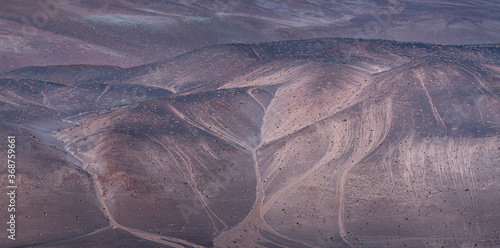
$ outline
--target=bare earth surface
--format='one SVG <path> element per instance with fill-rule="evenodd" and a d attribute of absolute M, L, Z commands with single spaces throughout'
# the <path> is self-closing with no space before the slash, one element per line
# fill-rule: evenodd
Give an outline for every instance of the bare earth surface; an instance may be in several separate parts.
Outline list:
<path fill-rule="evenodd" d="M 12 243 L 2 238 L 2 247 L 402 247 L 497 247 L 500 241 L 499 185 L 500 137 L 500 49 L 498 45 L 442 45 L 374 40 L 327 38 L 244 45 L 238 44 L 208 46 L 177 57 L 125 69 L 106 66 L 64 66 L 28 67 L 0 74 L 0 131 L 3 137 L 13 133 L 17 136 L 19 151 L 19 239 Z M 7 205 L 6 198 L 1 198 L 0 205 Z"/>
<path fill-rule="evenodd" d="M 139 65 L 173 57 L 205 46 L 229 43 L 245 43 L 329 37 L 371 38 L 401 41 L 448 44 L 500 43 L 500 3 L 496 0 L 455 1 L 451 0 L 358 0 L 350 1 L 328 0 L 289 1 L 275 0 L 237 0 L 227 1 L 185 0 L 174 1 L 154 0 L 14 0 L 0 0 L 0 58 L 0 73 L 27 66 L 40 66 L 70 64 L 94 64 L 127 67 Z"/>

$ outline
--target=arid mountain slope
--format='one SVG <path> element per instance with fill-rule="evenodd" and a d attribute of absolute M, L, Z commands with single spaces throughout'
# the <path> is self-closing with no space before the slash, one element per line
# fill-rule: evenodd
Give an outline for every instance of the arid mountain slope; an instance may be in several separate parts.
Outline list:
<path fill-rule="evenodd" d="M 67 236 L 63 239 L 48 235 L 34 235 L 39 229 L 33 226 L 28 238 L 18 242 L 20 246 L 48 247 L 53 246 L 70 247 L 72 243 L 105 247 L 95 239 L 103 235 L 117 235 L 109 241 L 118 246 L 127 242 L 140 242 L 146 246 L 193 247 L 409 247 L 471 246 L 494 247 L 499 243 L 500 215 L 496 209 L 499 200 L 500 152 L 500 51 L 498 45 L 455 46 L 354 39 L 315 39 L 245 45 L 223 45 L 206 47 L 178 57 L 136 67 L 100 72 L 87 77 L 84 70 L 95 73 L 96 68 L 81 66 L 73 75 L 63 66 L 59 75 L 54 68 L 27 68 L 1 75 L 2 131 L 9 132 L 7 127 L 24 125 L 41 137 L 42 154 L 54 154 L 46 161 L 62 161 L 61 167 L 79 176 L 65 185 L 84 190 L 85 203 L 77 206 L 100 214 L 80 220 L 94 226 L 84 229 L 76 225 L 74 231 L 55 226 L 53 230 Z M 39 183 L 42 194 L 51 195 L 58 184 L 36 178 L 39 162 L 27 161 L 20 171 L 29 185 Z M 29 218 L 41 222 L 47 217 L 35 208 Z M 140 98 L 119 94 L 141 88 Z M 48 216 L 56 223 L 69 220 L 63 216 Z M 37 108 L 36 115 L 24 116 L 25 110 Z M 24 131 L 15 131 L 22 139 L 29 140 Z M 89 104 L 99 98 L 108 105 Z M 33 97 L 38 90 L 44 92 L 45 97 Z M 69 214 L 74 202 L 66 201 Z M 22 209 L 28 209 L 28 203 L 20 202 Z"/>
<path fill-rule="evenodd" d="M 286 40 L 331 37 L 340 37 L 393 40 L 412 42 L 427 42 L 445 44 L 480 44 L 500 42 L 500 3 L 493 0 L 458 1 L 444 0 L 355 0 L 351 1 L 329 0 L 289 0 L 285 1 L 271 0 L 216 0 L 212 1 L 200 0 L 164 1 L 152 0 L 59 0 L 55 1 L 35 0 L 1 0 L 0 5 L 0 58 L 0 73 L 28 66 L 40 66 L 82 64 L 114 65 L 124 67 L 136 66 L 180 55 L 195 49 L 217 44 L 234 43 L 251 43 Z"/>

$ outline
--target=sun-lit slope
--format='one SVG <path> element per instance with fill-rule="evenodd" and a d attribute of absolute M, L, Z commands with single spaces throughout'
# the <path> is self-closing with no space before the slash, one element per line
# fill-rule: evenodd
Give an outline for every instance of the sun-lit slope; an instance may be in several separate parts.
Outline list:
<path fill-rule="evenodd" d="M 287 84 L 282 85 L 276 92 L 276 98 L 270 103 L 262 129 L 262 138 L 265 143 L 275 140 L 304 128 L 309 125 L 330 116 L 355 103 L 359 93 L 369 82 L 369 74 L 373 72 L 373 68 L 361 68 L 354 65 L 350 66 L 331 64 L 308 63 L 296 68 L 291 68 L 284 73 L 293 73 L 292 80 Z"/>
<path fill-rule="evenodd" d="M 469 246 L 475 243 L 488 247 L 497 242 L 500 219 L 494 207 L 500 197 L 497 190 L 500 113 L 499 102 L 500 84 L 499 49 L 496 45 L 480 46 L 451 46 L 371 40 L 341 39 L 317 39 L 248 45 L 225 45 L 208 47 L 171 59 L 128 69 L 121 69 L 96 77 L 94 82 L 77 81 L 66 85 L 23 79 L 2 79 L 2 103 L 19 114 L 33 106 L 49 111 L 59 127 L 50 129 L 34 122 L 29 125 L 41 133 L 49 131 L 57 148 L 68 157 L 74 156 L 94 182 L 97 202 L 112 228 L 150 241 L 169 246 L 196 245 L 223 247 L 360 247 L 364 246 L 417 247 L 440 244 Z M 77 242 L 91 242 L 88 235 Z M 74 117 L 58 114 L 73 111 Z M 89 236 L 111 232 L 107 229 Z"/>
<path fill-rule="evenodd" d="M 500 216 L 493 209 L 498 203 L 498 179 L 498 148 L 500 144 L 498 138 L 479 139 L 475 138 L 423 137 L 413 134 L 394 142 L 384 143 L 382 148 L 353 170 L 345 189 L 351 193 L 346 197 L 344 224 L 350 232 L 349 240 L 358 245 L 362 243 L 368 246 L 380 246 L 390 242 L 389 247 L 399 247 L 405 244 L 410 247 L 420 247 L 428 243 L 434 245 L 459 245 L 467 247 L 476 244 L 483 247 L 493 247 L 497 242 L 498 223 Z"/>
<path fill-rule="evenodd" d="M 319 77 L 323 65 L 301 70 L 301 66 L 294 67 L 295 75 L 286 70 L 265 71 L 267 82 L 280 85 L 264 116 L 263 137 L 264 145 L 257 152 L 260 176 L 266 193 L 259 215 L 278 233 L 304 244 L 333 246 L 337 245 L 356 246 L 361 244 L 399 246 L 406 244 L 418 247 L 430 243 L 453 243 L 493 245 L 485 237 L 491 237 L 498 228 L 498 216 L 490 216 L 486 221 L 484 213 L 492 210 L 491 197 L 498 199 L 494 189 L 483 186 L 483 191 L 473 200 L 486 203 L 490 206 L 468 206 L 463 200 L 457 200 L 457 195 L 466 195 L 477 179 L 494 185 L 494 176 L 486 173 L 474 175 L 473 168 L 491 172 L 497 176 L 498 171 L 493 167 L 498 159 L 498 135 L 500 116 L 498 105 L 499 79 L 479 63 L 446 57 L 428 57 L 414 60 L 386 72 L 376 73 L 366 77 L 357 76 L 352 66 L 343 66 L 344 71 L 352 73 L 352 78 L 342 78 L 342 74 L 331 66 L 328 70 L 340 80 Z M 430 198 L 424 189 L 448 191 L 432 199 L 411 200 L 413 192 L 402 192 L 381 199 L 393 197 L 394 204 L 379 201 L 376 223 L 360 215 L 373 216 L 371 208 L 358 202 L 377 197 L 393 185 L 379 185 L 379 178 L 388 178 L 389 172 L 401 181 L 412 182 L 422 197 Z M 446 222 L 453 218 L 454 222 L 438 230 L 428 229 L 423 217 L 402 229 L 392 212 L 411 213 L 418 212 L 420 204 L 440 207 L 448 214 L 429 217 L 428 223 Z M 262 229 L 259 236 L 238 237 L 235 232 L 217 239 L 219 247 L 234 242 L 251 246 L 260 244 L 255 240 L 266 238 Z M 434 170 L 440 170 L 429 179 L 421 169 L 430 155 L 430 149 L 435 149 Z M 407 158 L 404 162 L 400 161 L 397 175 L 380 166 L 397 160 L 404 152 Z M 457 206 L 466 208 L 474 216 L 474 222 L 454 212 Z M 283 131 L 276 138 L 266 139 L 266 128 Z M 268 234 L 267 242 L 283 244 L 290 241 Z M 281 115 L 284 121 L 270 128 L 265 124 Z M 358 189 L 359 185 L 370 188 L 373 195 L 368 196 Z M 250 77 L 249 81 L 262 86 L 266 81 Z M 412 140 L 402 150 L 401 140 Z M 458 227 L 474 225 L 478 231 Z M 311 117 L 311 110 L 315 110 L 320 118 Z M 440 181 L 440 184 L 425 183 L 429 180 Z M 460 157 L 451 155 L 460 148 Z M 386 147 L 399 147 L 388 153 Z M 327 109 L 319 102 L 329 104 Z M 288 107 L 275 110 L 280 105 Z M 366 163 L 370 163 L 373 168 L 367 168 Z"/>
<path fill-rule="evenodd" d="M 403 245 L 410 247 L 420 247 L 424 245 L 448 245 L 471 246 L 475 244 L 486 247 L 494 246 L 500 216 L 491 208 L 498 203 L 497 183 L 500 140 L 498 140 L 500 117 L 498 97 L 499 80 L 484 72 L 484 68 L 478 65 L 444 59 L 426 58 L 426 59 L 381 75 L 376 90 L 370 92 L 376 98 L 392 99 L 393 107 L 393 118 L 391 131 L 375 151 L 353 168 L 350 179 L 346 183 L 344 225 L 350 232 L 348 239 L 353 245 L 382 246 L 397 247 Z"/>
<path fill-rule="evenodd" d="M 83 126 L 64 135 L 64 139 L 77 141 L 71 148 L 86 161 L 86 169 L 97 175 L 103 186 L 104 198 L 116 220 L 121 225 L 186 239 L 199 244 L 209 244 L 214 237 L 216 246 L 244 245 L 249 246 L 268 246 L 274 244 L 290 247 L 319 246 L 357 246 L 362 244 L 400 246 L 405 244 L 416 247 L 426 243 L 479 242 L 498 229 L 496 216 L 489 214 L 491 207 L 474 205 L 471 196 L 478 202 L 489 203 L 497 192 L 486 186 L 471 193 L 478 179 L 492 185 L 498 130 L 498 77 L 495 66 L 485 66 L 485 61 L 494 59 L 496 50 L 466 49 L 461 53 L 458 47 L 348 40 L 319 41 L 295 41 L 282 46 L 281 54 L 275 52 L 274 43 L 248 46 L 257 58 L 245 69 L 237 68 L 197 89 L 185 88 L 192 79 L 174 81 L 183 92 L 181 96 L 151 101 L 101 117 L 85 117 Z M 227 198 L 235 192 L 223 179 L 215 191 L 206 186 L 206 178 L 228 176 L 224 171 L 213 174 L 204 171 L 219 164 L 218 160 L 226 160 L 238 167 L 239 189 L 248 190 L 247 198 L 235 206 L 247 208 L 235 215 L 236 220 L 229 222 L 227 207 L 236 205 Z M 460 202 L 470 215 L 478 216 L 473 222 L 454 209 Z M 450 221 L 454 222 L 437 230 L 429 230 L 426 224 Z M 164 206 L 178 215 L 159 214 L 156 204 Z M 217 153 L 212 141 L 224 142 L 226 151 Z M 474 172 L 473 161 L 478 161 L 487 173 Z M 216 55 L 235 48 L 230 45 L 213 51 Z M 474 224 L 481 233 L 458 227 Z M 172 64 L 184 68 L 191 63 L 172 60 Z M 179 194 L 189 198 L 188 202 L 173 201 Z M 186 55 L 195 58 L 197 53 L 208 56 L 211 49 Z M 173 226 L 162 229 L 157 226 L 166 222 Z M 426 205 L 430 214 L 426 217 L 421 214 Z M 131 210 L 134 206 L 146 203 L 147 207 Z M 255 175 L 252 166 L 259 174 L 256 188 Z M 132 211 L 141 211 L 131 221 Z M 376 213 L 380 221 L 376 223 L 371 218 Z M 460 156 L 449 155 L 459 148 Z M 423 170 L 424 166 L 435 166 L 429 171 Z M 172 178 L 192 178 L 183 182 Z M 409 215 L 400 220 L 397 213 Z M 176 234 L 174 228 L 185 227 Z M 205 91 L 218 86 L 218 91 Z M 470 60 L 476 54 L 478 62 Z M 155 75 L 154 70 L 144 75 Z M 205 194 L 206 201 L 199 198 Z"/>
<path fill-rule="evenodd" d="M 68 154 L 55 147 L 55 140 L 44 133 L 28 128 L 22 129 L 17 125 L 3 121 L 0 124 L 0 132 L 3 137 L 10 135 L 16 135 L 16 183 L 17 187 L 16 210 L 16 241 L 11 241 L 6 238 L 1 241 L 1 247 L 12 247 L 16 245 L 24 245 L 77 237 L 107 226 L 108 222 L 99 207 L 97 198 L 94 193 L 94 186 L 90 174 L 83 170 L 77 160 L 73 158 Z M 2 187 L 6 188 L 8 184 L 7 179 L 7 162 L 1 169 L 1 181 Z M 9 206 L 8 197 L 1 197 L 0 202 L 5 206 Z M 7 237 L 5 228 L 1 233 Z"/>
<path fill-rule="evenodd" d="M 500 78 L 479 63 L 448 57 L 423 57 L 415 60 L 384 73 L 378 74 L 370 93 L 385 94 L 391 94 L 392 101 L 401 105 L 397 110 L 406 126 L 410 120 L 414 129 L 422 134 L 432 135 L 466 136 L 483 137 L 494 134 L 498 131 L 500 119 L 500 112 L 498 95 L 500 91 Z"/>

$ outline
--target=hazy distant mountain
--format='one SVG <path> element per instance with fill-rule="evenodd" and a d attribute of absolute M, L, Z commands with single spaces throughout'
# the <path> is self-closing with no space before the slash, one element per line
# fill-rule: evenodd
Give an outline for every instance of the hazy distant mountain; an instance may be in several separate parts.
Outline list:
<path fill-rule="evenodd" d="M 262 247 L 496 247 L 500 241 L 499 187 L 500 167 L 500 45 L 441 45 L 373 40 L 327 38 L 265 43 L 208 46 L 176 57 L 130 68 L 79 65 L 23 68 L 0 75 L 1 137 L 13 132 L 18 136 L 20 185 L 18 230 L 23 236 L 14 244 L 24 247 Z M 7 205 L 4 197 L 0 205 Z"/>
<path fill-rule="evenodd" d="M 442 0 L 436 1 L 384 0 L 370 1 L 366 0 L 348 1 L 319 0 L 297 1 L 240 0 L 232 1 L 186 0 L 181 1 L 111 0 L 44 1 L 19 0 L 13 1 L 1 0 L 0 8 L 0 71 L 8 71 L 22 67 L 36 65 L 85 64 L 113 65 L 125 67 L 134 66 L 176 56 L 209 45 L 229 43 L 246 43 L 327 37 L 375 38 L 388 40 L 413 41 L 447 44 L 500 43 L 500 3 L 496 1 L 456 1 Z"/>

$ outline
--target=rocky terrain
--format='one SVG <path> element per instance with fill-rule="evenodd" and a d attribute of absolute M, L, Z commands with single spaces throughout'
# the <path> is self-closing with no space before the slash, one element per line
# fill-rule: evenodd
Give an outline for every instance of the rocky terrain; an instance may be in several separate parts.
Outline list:
<path fill-rule="evenodd" d="M 176 56 L 206 46 L 229 43 L 251 43 L 272 41 L 334 37 L 362 38 L 446 44 L 500 43 L 500 7 L 498 1 L 485 0 L 463 1 L 441 0 L 356 0 L 352 1 L 324 0 L 295 1 L 291 0 L 234 0 L 230 1 L 186 0 L 173 1 L 151 0 L 0 0 L 0 58 L 0 73 L 28 66 L 68 65 L 77 64 L 112 65 L 124 67 L 136 66 Z"/>
<path fill-rule="evenodd" d="M 19 193 L 18 241 L 2 241 L 1 247 L 440 247 L 497 247 L 500 243 L 499 183 L 500 171 L 500 45 L 441 45 L 426 43 L 363 39 L 322 38 L 246 44 L 231 44 L 206 46 L 178 56 L 128 68 L 88 65 L 25 67 L 0 74 L 0 132 L 4 138 L 13 133 L 18 139 Z M 0 205 L 7 205 L 7 198 L 1 198 Z"/>

